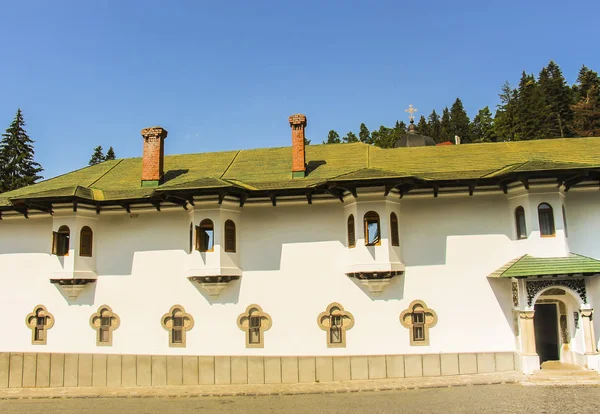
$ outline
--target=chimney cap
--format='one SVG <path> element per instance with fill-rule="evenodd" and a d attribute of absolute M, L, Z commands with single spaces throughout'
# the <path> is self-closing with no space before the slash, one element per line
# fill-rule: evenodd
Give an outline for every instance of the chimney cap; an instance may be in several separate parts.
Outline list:
<path fill-rule="evenodd" d="M 141 130 L 141 134 L 144 138 L 155 137 L 164 139 L 168 136 L 168 131 L 165 129 L 159 126 L 155 126 L 153 127 L 145 128 Z"/>
<path fill-rule="evenodd" d="M 307 123 L 307 119 L 305 115 L 303 114 L 294 114 L 289 117 L 289 122 L 291 126 L 294 125 L 304 125 L 306 128 Z"/>

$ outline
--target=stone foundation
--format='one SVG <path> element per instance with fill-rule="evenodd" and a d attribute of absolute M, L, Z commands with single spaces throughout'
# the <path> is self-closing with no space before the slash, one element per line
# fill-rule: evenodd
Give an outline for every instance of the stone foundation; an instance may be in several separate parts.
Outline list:
<path fill-rule="evenodd" d="M 500 353 L 350 356 L 290 357 L 228 356 L 185 356 L 22 353 L 0 353 L 0 388 L 79 387 L 106 387 L 165 386 L 219 384 L 256 384 L 305 383 L 392 378 L 426 377 L 511 371 L 516 370 L 515 354 L 510 352 Z"/>

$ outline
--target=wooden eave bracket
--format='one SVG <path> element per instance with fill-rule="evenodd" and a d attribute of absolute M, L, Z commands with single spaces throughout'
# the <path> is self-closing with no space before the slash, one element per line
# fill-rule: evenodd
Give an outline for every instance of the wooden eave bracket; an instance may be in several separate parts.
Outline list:
<path fill-rule="evenodd" d="M 243 207 L 248 197 L 248 195 L 247 194 L 243 194 L 239 196 L 239 204 L 240 208 Z"/>
<path fill-rule="evenodd" d="M 272 206 L 276 206 L 276 193 L 274 192 L 269 192 L 269 197 L 272 203 Z"/>
<path fill-rule="evenodd" d="M 307 201 L 310 206 L 312 203 L 312 193 L 311 191 L 307 191 L 306 194 Z"/>

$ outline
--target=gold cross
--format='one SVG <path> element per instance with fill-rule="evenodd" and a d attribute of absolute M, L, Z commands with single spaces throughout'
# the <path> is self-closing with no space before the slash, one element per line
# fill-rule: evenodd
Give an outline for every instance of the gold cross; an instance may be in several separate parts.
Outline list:
<path fill-rule="evenodd" d="M 415 119 L 414 113 L 417 112 L 417 109 L 412 106 L 414 105 L 410 104 L 408 109 L 405 110 L 405 112 L 409 113 L 409 118 L 411 121 Z"/>

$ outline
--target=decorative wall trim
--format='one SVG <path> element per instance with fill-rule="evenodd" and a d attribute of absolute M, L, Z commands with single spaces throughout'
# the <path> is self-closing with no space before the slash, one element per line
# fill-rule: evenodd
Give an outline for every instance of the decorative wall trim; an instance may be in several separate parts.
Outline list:
<path fill-rule="evenodd" d="M 34 307 L 33 311 L 26 316 L 25 322 L 27 326 L 32 332 L 32 337 L 31 341 L 33 345 L 46 345 L 47 341 L 47 331 L 53 327 L 55 320 L 54 316 L 48 312 L 45 306 L 40 304 Z"/>
<path fill-rule="evenodd" d="M 165 330 L 169 331 L 169 347 L 186 347 L 186 332 L 194 327 L 194 320 L 191 314 L 187 313 L 186 312 L 184 307 L 180 305 L 173 305 L 168 312 L 161 317 L 161 324 Z M 177 321 L 182 322 L 179 326 Z"/>
<path fill-rule="evenodd" d="M 110 306 L 106 305 L 101 305 L 98 309 L 96 313 L 92 314 L 89 321 L 90 325 L 96 332 L 96 346 L 112 346 L 113 335 L 113 331 L 117 329 L 120 325 L 120 319 L 118 315 L 113 312 Z M 108 318 L 108 326 L 102 324 L 103 318 Z M 103 334 L 107 336 L 103 338 Z"/>
<path fill-rule="evenodd" d="M 541 291 L 548 287 L 561 286 L 568 288 L 578 294 L 584 304 L 587 304 L 587 294 L 585 286 L 585 282 L 581 277 L 576 279 L 542 280 L 526 280 L 528 306 L 532 306 L 534 297 Z"/>
<path fill-rule="evenodd" d="M 317 319 L 318 326 L 328 334 L 326 336 L 328 348 L 346 348 L 346 331 L 353 327 L 355 321 L 353 315 L 349 312 L 345 311 L 342 305 L 336 302 L 329 304 L 326 310 L 320 314 Z"/>
<path fill-rule="evenodd" d="M 408 308 L 401 313 L 399 318 L 402 325 L 410 331 L 410 346 L 429 346 L 429 328 L 434 327 L 437 323 L 437 314 L 432 309 L 428 308 L 425 302 L 420 300 L 416 300 L 410 303 Z M 422 314 L 422 321 L 416 321 L 416 314 Z"/>
<path fill-rule="evenodd" d="M 245 332 L 246 344 L 246 348 L 264 348 L 264 332 L 270 329 L 272 325 L 272 320 L 270 315 L 263 312 L 262 308 L 259 305 L 253 304 L 247 307 L 244 313 L 240 314 L 237 320 L 238 327 Z M 258 327 L 251 327 L 251 320 L 254 318 L 258 318 L 259 323 Z M 251 333 L 251 329 L 255 329 L 255 334 Z"/>

